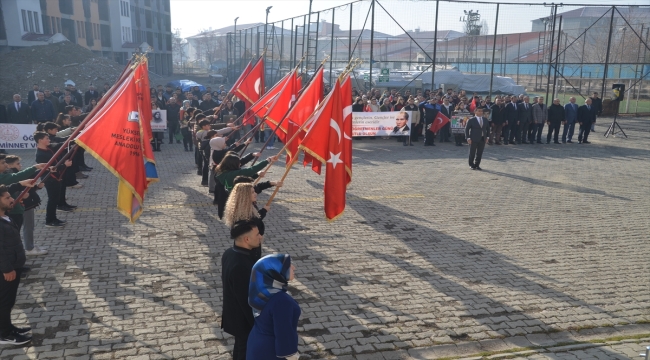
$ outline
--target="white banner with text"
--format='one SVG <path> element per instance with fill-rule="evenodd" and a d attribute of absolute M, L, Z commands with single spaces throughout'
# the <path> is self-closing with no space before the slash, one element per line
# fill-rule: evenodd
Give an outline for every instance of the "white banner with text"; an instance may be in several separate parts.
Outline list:
<path fill-rule="evenodd" d="M 36 149 L 36 143 L 34 142 L 33 135 L 36 130 L 36 124 L 12 124 L 4 123 L 0 125 L 0 149 L 4 149 L 8 150 L 13 149 Z"/>
<path fill-rule="evenodd" d="M 352 137 L 377 136 L 406 136 L 410 135 L 412 112 L 408 111 L 405 112 L 352 112 Z"/>

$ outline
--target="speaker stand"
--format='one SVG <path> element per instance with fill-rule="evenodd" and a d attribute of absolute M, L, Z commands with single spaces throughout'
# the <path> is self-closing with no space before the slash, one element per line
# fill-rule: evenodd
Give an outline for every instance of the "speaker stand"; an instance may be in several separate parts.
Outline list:
<path fill-rule="evenodd" d="M 615 136 L 617 132 L 616 128 L 618 127 L 618 131 L 620 131 L 627 139 L 628 137 L 627 136 L 617 121 L 617 117 L 619 112 L 620 101 L 617 101 L 616 109 L 615 114 L 613 121 L 608 128 L 604 135 L 607 139 L 608 138 L 610 134 Z"/>

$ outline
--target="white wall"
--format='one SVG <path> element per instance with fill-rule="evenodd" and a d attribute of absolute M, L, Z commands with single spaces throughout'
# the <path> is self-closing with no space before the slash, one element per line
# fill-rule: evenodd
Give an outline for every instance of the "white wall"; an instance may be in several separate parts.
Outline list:
<path fill-rule="evenodd" d="M 25 41 L 21 39 L 23 35 L 29 32 L 24 31 L 23 24 L 22 10 L 30 11 L 38 13 L 36 21 L 38 22 L 39 33 L 43 33 L 42 15 L 39 0 L 0 0 L 2 3 L 3 14 L 7 35 L 7 46 L 21 46 L 42 45 L 47 44 L 43 42 Z M 29 23 L 27 27 L 29 30 Z"/>

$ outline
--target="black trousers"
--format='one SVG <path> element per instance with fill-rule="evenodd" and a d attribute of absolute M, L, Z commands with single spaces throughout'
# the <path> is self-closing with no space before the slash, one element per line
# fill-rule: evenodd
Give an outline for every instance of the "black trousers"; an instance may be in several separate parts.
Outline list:
<path fill-rule="evenodd" d="M 529 132 L 530 134 L 529 126 L 529 122 L 520 122 L 520 129 L 519 127 L 520 133 L 520 140 L 524 142 L 526 142 L 529 138 Z"/>
<path fill-rule="evenodd" d="M 175 141 L 175 137 L 174 136 L 179 130 L 179 123 L 176 121 L 170 121 L 168 128 L 169 136 L 169 142 L 172 143 Z"/>
<path fill-rule="evenodd" d="M 0 276 L 0 335 L 5 336 L 9 335 L 13 329 L 13 326 L 11 320 L 11 312 L 15 302 L 21 274 L 21 270 L 16 270 L 16 278 L 12 281 L 6 281 L 1 273 Z"/>
<path fill-rule="evenodd" d="M 411 142 L 418 142 L 419 138 L 420 134 L 421 136 L 423 126 L 422 123 L 417 123 L 419 124 L 414 125 L 410 135 L 411 137 Z"/>
<path fill-rule="evenodd" d="M 59 181 L 49 180 L 45 182 L 45 186 L 48 197 L 46 208 L 46 223 L 55 222 L 53 221 L 57 220 L 56 213 L 57 207 L 60 203 L 61 196 L 63 196 L 63 202 L 65 202 L 65 187 L 63 183 Z"/>
<path fill-rule="evenodd" d="M 485 145 L 485 141 L 483 138 L 482 140 L 477 142 L 473 141 L 470 145 L 469 154 L 469 163 L 470 167 L 477 167 L 479 166 L 481 161 L 482 155 Z"/>
<path fill-rule="evenodd" d="M 558 142 L 559 133 L 561 122 L 551 122 L 548 127 L 547 139 L 547 143 L 549 143 L 551 139 L 552 135 L 553 136 L 553 140 L 554 142 Z"/>
<path fill-rule="evenodd" d="M 233 360 L 246 360 L 246 352 L 248 337 L 248 335 L 244 336 L 235 336 L 235 342 L 233 350 Z"/>
<path fill-rule="evenodd" d="M 191 134 L 188 128 L 186 127 L 180 129 L 181 132 L 183 136 L 183 144 L 185 149 L 189 149 L 189 151 L 193 151 L 193 143 L 191 138 Z"/>
<path fill-rule="evenodd" d="M 588 137 L 591 131 L 591 123 L 583 123 L 580 127 L 578 139 L 579 142 L 586 141 L 588 141 Z"/>
<path fill-rule="evenodd" d="M 433 132 L 429 131 L 428 127 L 432 124 L 432 120 L 431 122 L 426 122 L 424 140 L 424 144 L 427 145 L 434 145 L 435 135 Z"/>
<path fill-rule="evenodd" d="M 203 156 L 202 155 L 203 160 L 202 161 L 202 180 L 201 184 L 203 185 L 207 185 L 208 184 L 209 172 L 209 160 Z"/>

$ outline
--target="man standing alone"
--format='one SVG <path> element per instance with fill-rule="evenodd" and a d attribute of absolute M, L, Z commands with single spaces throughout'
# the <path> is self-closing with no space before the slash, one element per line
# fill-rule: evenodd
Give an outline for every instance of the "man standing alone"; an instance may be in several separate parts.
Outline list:
<path fill-rule="evenodd" d="M 222 257 L 222 275 L 223 297 L 222 329 L 236 338 L 233 351 L 233 360 L 245 360 L 248 337 L 254 325 L 254 321 L 252 309 L 248 303 L 248 295 L 251 271 L 260 254 L 252 250 L 260 247 L 262 238 L 254 220 L 243 220 L 234 224 L 231 230 L 231 236 L 234 240 L 234 245 L 225 251 Z"/>
<path fill-rule="evenodd" d="M 489 132 L 489 127 L 488 120 L 483 117 L 483 109 L 478 107 L 475 111 L 475 117 L 468 120 L 465 129 L 465 134 L 467 141 L 470 146 L 469 155 L 469 165 L 472 170 L 482 170 L 479 165 L 481 161 L 482 155 Z"/>

